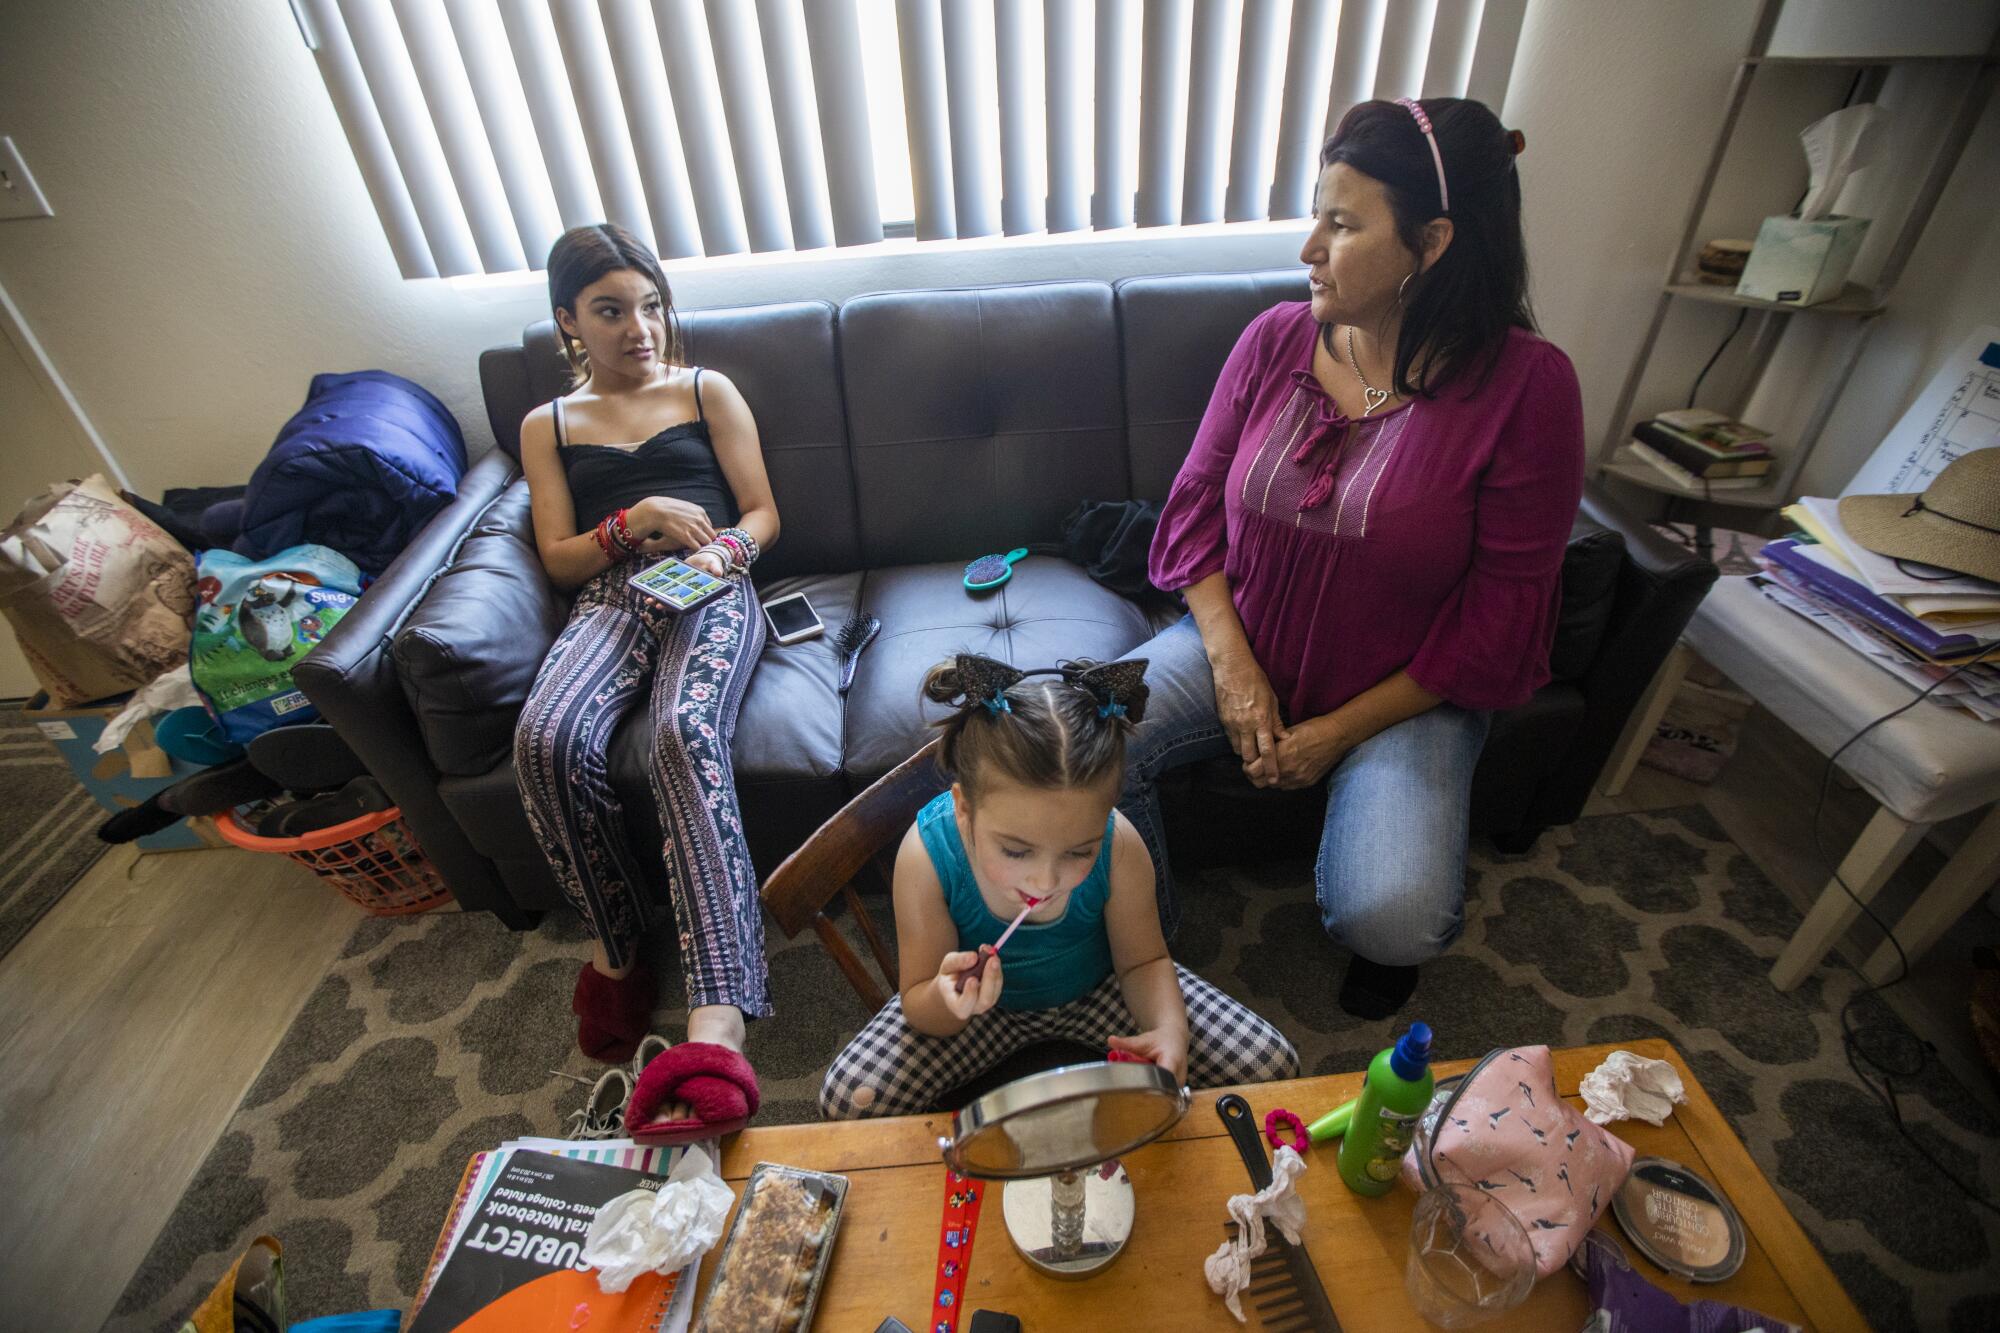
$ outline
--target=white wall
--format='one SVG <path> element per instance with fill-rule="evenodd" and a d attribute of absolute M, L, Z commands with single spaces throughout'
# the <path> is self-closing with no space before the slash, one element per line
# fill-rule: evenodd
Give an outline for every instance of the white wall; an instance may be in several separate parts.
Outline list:
<path fill-rule="evenodd" d="M 434 390 L 458 416 L 475 454 L 491 445 L 476 376 L 476 354 L 547 314 L 545 288 L 536 279 L 408 282 L 400 278 L 314 64 L 283 0 L 5 0 L 0 5 L 0 133 L 12 134 L 57 213 L 52 219 L 0 222 L 0 276 L 140 491 L 244 479 L 318 371 L 382 366 Z M 1165 243 L 1141 232 L 1079 246 L 1032 239 L 950 245 L 913 256 L 906 244 L 865 259 L 798 256 L 668 266 L 678 301 L 686 308 L 853 294 L 890 288 L 1203 269 L 1250 269 L 1293 261 L 1303 225 Z"/>
<path fill-rule="evenodd" d="M 242 479 L 318 371 L 383 366 L 427 384 L 455 410 L 476 452 L 491 442 L 476 384 L 476 355 L 546 312 L 534 279 L 407 282 L 399 277 L 332 110 L 283 0 L 8 0 L 0 5 L 0 132 L 13 135 L 58 212 L 53 219 L 0 222 L 0 278 L 140 490 Z M 1743 0 L 1656 0 L 1650 3 L 1534 0 L 1504 117 L 1530 137 L 1522 164 L 1536 299 L 1548 332 L 1578 361 L 1594 436 L 1604 423 L 1671 247 L 1755 9 Z M 676 266 L 676 295 L 689 308 L 905 287 L 1181 270 L 1254 268 L 1292 262 L 1302 227 L 1282 225 L 1167 239 L 1132 231 L 1079 243 L 1038 238 L 887 249 L 866 257 L 789 256 Z M 1899 303 L 1847 397 L 1892 418 L 1928 348 L 1950 344 L 1977 296 L 1925 250 L 1911 270 L 1911 300 Z M 1934 225 L 1981 256 L 1990 289 L 1994 244 L 1971 188 L 1962 179 Z M 1663 385 L 1699 365 L 1727 317 L 1703 310 L 1663 372 Z M 1933 16 L 1898 33 L 1942 31 L 1936 13 L 1995 12 L 2000 4 L 1928 3 L 1875 8 Z M 24 455 L 10 439 L 4 459 L 11 491 L 23 466 L 35 488 L 63 466 Z M 1882 425 L 1859 413 L 1828 434 L 1829 459 Z M 1797 172 L 1790 128 L 1751 162 Z M 1758 217 L 1775 189 L 1750 181 L 1738 211 Z M 1991 181 L 1991 124 L 1980 140 Z M 1804 106 L 1823 89 L 1785 93 Z"/>
<path fill-rule="evenodd" d="M 1652 309 L 1723 112 L 1736 62 L 1748 43 L 1757 6 L 1737 0 L 1666 0 L 1645 4 L 1604 4 L 1589 0 L 1536 0 L 1529 8 L 1504 116 L 1530 140 L 1521 164 L 1535 298 L 1544 329 L 1578 364 L 1592 448 L 1599 442 Z M 1801 482 L 1805 493 L 1836 494 L 1918 390 L 1932 367 L 1978 321 L 2000 318 L 2000 230 L 1992 223 L 1991 183 L 2000 171 L 2000 103 L 1987 112 L 1842 397 Z M 1767 69 L 1759 74 L 1700 230 L 1703 237 L 1753 237 L 1760 218 L 1788 210 L 1807 183 L 1798 130 L 1839 104 L 1852 72 L 1840 69 Z M 1983 49 L 2000 17 L 1995 0 L 1864 5 L 1820 0 L 1790 0 L 1773 39 L 1774 54 L 1951 52 Z M 1878 265 L 1926 161 L 1920 127 L 1940 124 L 1935 115 L 1965 75 L 1920 68 L 1892 76 L 1880 99 L 1893 115 L 1884 161 L 1843 196 L 1843 206 L 1879 220 L 1856 271 L 1867 279 Z M 1854 325 L 1801 313 L 1793 321 L 1745 415 L 1785 436 L 1799 429 Z M 1731 327 L 1735 311 L 1678 301 L 1671 311 L 1631 416 L 1680 405 L 1701 366 Z M 1703 403 L 1728 405 L 1757 322 L 1754 318 L 1702 387 Z"/>

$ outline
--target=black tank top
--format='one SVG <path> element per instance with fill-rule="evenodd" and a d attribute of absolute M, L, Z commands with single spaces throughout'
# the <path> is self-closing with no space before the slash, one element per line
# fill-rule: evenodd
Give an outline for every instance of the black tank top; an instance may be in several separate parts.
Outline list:
<path fill-rule="evenodd" d="M 717 528 L 735 525 L 741 514 L 715 454 L 701 402 L 700 369 L 696 369 L 694 386 L 697 420 L 673 425 L 634 447 L 568 443 L 564 402 L 559 396 L 553 404 L 558 451 L 572 496 L 578 532 L 589 532 L 606 516 L 652 496 L 667 496 L 699 505 Z"/>

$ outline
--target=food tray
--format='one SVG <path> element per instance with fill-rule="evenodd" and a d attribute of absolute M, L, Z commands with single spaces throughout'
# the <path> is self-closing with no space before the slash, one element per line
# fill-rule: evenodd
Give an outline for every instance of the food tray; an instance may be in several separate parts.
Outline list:
<path fill-rule="evenodd" d="M 809 1328 L 832 1254 L 849 1181 L 845 1176 L 759 1161 L 748 1178 L 737 1214 L 725 1239 L 695 1333 L 804 1333 Z M 800 1237 L 797 1251 L 790 1258 L 753 1238 L 744 1239 L 745 1219 L 752 1217 L 760 1191 L 799 1189 L 816 1209 L 817 1223 Z M 794 1276 L 769 1318 L 745 1321 L 736 1310 L 719 1307 L 718 1299 L 732 1283 L 755 1281 L 756 1273 L 774 1263 L 787 1264 Z M 741 1249 L 748 1275 L 735 1274 L 732 1265 Z"/>

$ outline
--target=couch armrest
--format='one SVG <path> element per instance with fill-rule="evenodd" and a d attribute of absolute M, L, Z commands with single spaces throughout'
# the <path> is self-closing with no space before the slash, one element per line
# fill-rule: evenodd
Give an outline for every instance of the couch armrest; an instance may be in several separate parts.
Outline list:
<path fill-rule="evenodd" d="M 393 651 L 398 683 L 420 729 L 425 749 L 438 773 L 453 777 L 476 777 L 506 762 L 513 748 L 515 726 L 549 650 L 566 623 L 571 599 L 553 588 L 535 545 L 528 485 L 518 481 L 495 501 L 459 543 L 449 566 L 435 578 L 395 631 Z"/>
<path fill-rule="evenodd" d="M 1717 576 L 1717 567 L 1665 538 L 1616 500 L 1595 481 L 1587 482 L 1581 504 L 1584 515 L 1624 536 L 1627 554 L 1619 574 L 1615 602 L 1596 658 L 1577 682 L 1585 697 L 1585 713 L 1562 763 L 1535 795 L 1532 824 L 1544 827 L 1571 822 L 1579 815 L 1632 711 Z"/>
<path fill-rule="evenodd" d="M 492 911 L 514 926 L 528 924 L 485 857 L 475 851 L 437 794 L 438 773 L 423 744 L 421 732 L 397 678 L 392 650 L 395 633 L 441 572 L 450 565 L 462 541 L 519 474 L 514 460 L 497 450 L 485 455 L 463 476 L 455 501 L 433 518 L 352 609 L 295 668 L 295 681 L 401 808 L 415 836 L 465 909 Z"/>

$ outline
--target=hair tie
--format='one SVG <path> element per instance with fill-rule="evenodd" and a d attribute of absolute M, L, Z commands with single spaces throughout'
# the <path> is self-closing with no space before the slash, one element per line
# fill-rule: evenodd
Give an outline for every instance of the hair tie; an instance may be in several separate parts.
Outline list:
<path fill-rule="evenodd" d="M 1408 110 L 1428 143 L 1435 167 L 1440 196 L 1440 213 L 1449 212 L 1449 206 L 1445 172 L 1439 147 L 1430 120 L 1421 105 L 1414 98 L 1397 99 L 1397 104 Z"/>
<path fill-rule="evenodd" d="M 1114 698 L 1112 701 L 1100 704 L 1097 710 L 1098 718 L 1103 719 L 1126 716 L 1128 711 L 1126 705 Z"/>
<path fill-rule="evenodd" d="M 997 717 L 1003 713 L 1012 714 L 1011 702 L 1003 693 L 996 693 L 977 701 L 993 716 Z"/>
<path fill-rule="evenodd" d="M 1274 1150 L 1283 1147 L 1290 1147 L 1302 1156 L 1311 1144 L 1307 1129 L 1300 1117 L 1288 1109 L 1276 1108 L 1267 1113 L 1264 1125 L 1265 1138 Z M 1289 1138 L 1281 1136 L 1289 1130 Z"/>

